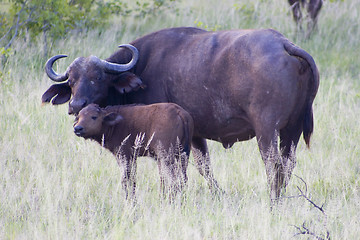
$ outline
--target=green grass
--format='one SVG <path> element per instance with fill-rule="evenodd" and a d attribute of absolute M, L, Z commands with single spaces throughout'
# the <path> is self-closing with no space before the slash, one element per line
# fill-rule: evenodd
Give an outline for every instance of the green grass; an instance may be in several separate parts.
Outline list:
<path fill-rule="evenodd" d="M 159 192 L 160 185 L 156 162 L 148 158 L 139 158 L 137 182 L 137 202 L 135 206 L 124 200 L 124 193 L 121 188 L 120 171 L 113 156 L 97 144 L 75 136 L 72 131 L 73 116 L 67 116 L 67 105 L 55 107 L 49 105 L 41 106 L 40 96 L 52 83 L 45 75 L 43 67 L 46 60 L 43 56 L 41 43 L 32 44 L 17 42 L 6 66 L 1 70 L 0 95 L 0 239 L 306 239 L 314 239 L 308 235 L 295 235 L 303 224 L 324 239 L 327 230 L 332 239 L 357 239 L 360 235 L 360 177 L 360 128 L 359 124 L 360 108 L 360 61 L 359 57 L 360 39 L 358 16 L 360 5 L 356 0 L 332 3 L 325 1 L 319 20 L 319 29 L 308 41 L 294 34 L 294 26 L 286 1 L 236 1 L 193 1 L 183 0 L 178 14 L 168 13 L 154 17 L 118 19 L 111 30 L 95 31 L 86 35 L 75 36 L 53 43 L 50 54 L 66 53 L 70 56 L 57 65 L 59 73 L 75 58 L 92 54 L 105 58 L 115 51 L 119 43 L 126 43 L 145 34 L 165 27 L 198 25 L 210 29 L 251 28 L 273 28 L 279 30 L 313 56 L 320 70 L 321 80 L 319 91 L 314 104 L 315 128 L 310 151 L 301 140 L 297 150 L 298 164 L 293 172 L 307 183 L 308 195 L 320 207 L 323 203 L 326 216 L 303 198 L 284 198 L 282 203 L 271 211 L 264 167 L 255 140 L 235 144 L 231 150 L 224 150 L 220 143 L 210 142 L 209 146 L 215 176 L 226 193 L 220 197 L 212 196 L 205 181 L 195 169 L 192 158 L 188 169 L 189 181 L 182 204 L 169 205 L 160 201 Z M 292 177 L 285 196 L 295 196 L 299 194 L 297 187 L 305 189 L 303 182 L 297 177 Z"/>

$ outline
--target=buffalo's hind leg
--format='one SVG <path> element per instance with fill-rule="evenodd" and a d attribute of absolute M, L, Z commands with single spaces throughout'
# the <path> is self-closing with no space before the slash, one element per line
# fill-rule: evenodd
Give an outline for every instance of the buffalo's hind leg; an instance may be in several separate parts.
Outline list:
<path fill-rule="evenodd" d="M 301 125 L 289 125 L 279 131 L 275 129 L 276 124 L 271 124 L 267 123 L 257 130 L 257 138 L 260 151 L 263 160 L 265 164 L 268 181 L 270 188 L 270 197 L 272 202 L 276 203 L 279 199 L 282 190 L 284 190 L 290 179 L 293 170 L 296 164 L 295 152 L 302 130 Z M 280 132 L 280 144 L 278 142 Z M 279 150 L 279 145 L 280 145 L 280 153 Z"/>
<path fill-rule="evenodd" d="M 284 167 L 284 172 L 285 176 L 284 187 L 286 187 L 291 178 L 292 172 L 295 167 L 296 163 L 296 150 L 302 131 L 302 125 L 298 123 L 298 126 L 294 126 L 290 127 L 288 126 L 280 131 L 280 146 Z"/>
<path fill-rule="evenodd" d="M 212 191 L 216 193 L 221 193 L 222 191 L 214 177 L 211 165 L 209 153 L 206 141 L 204 138 L 194 137 L 193 136 L 192 143 L 192 151 L 196 166 L 200 174 L 205 178 L 208 183 L 208 185 L 211 190 Z"/>
<path fill-rule="evenodd" d="M 276 203 L 278 201 L 281 194 L 281 191 L 284 185 L 284 170 L 283 159 L 279 153 L 278 146 L 278 138 L 279 136 L 278 131 L 276 128 L 276 122 L 271 122 L 259 123 L 256 129 L 256 135 L 260 152 L 265 165 L 268 182 L 270 189 L 270 198 L 272 203 Z"/>

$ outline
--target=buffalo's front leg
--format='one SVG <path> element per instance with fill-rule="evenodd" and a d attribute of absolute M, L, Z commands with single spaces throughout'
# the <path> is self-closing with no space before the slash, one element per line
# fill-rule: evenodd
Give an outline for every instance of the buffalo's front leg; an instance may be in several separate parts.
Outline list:
<path fill-rule="evenodd" d="M 313 30 L 315 30 L 317 24 L 318 16 L 319 13 L 321 9 L 323 1 L 321 0 L 310 0 L 308 4 L 308 6 L 307 10 L 310 16 L 311 19 L 312 20 L 308 22 L 308 27 L 307 31 L 306 38 L 309 38 Z"/>
<path fill-rule="evenodd" d="M 288 0 L 289 3 L 291 7 L 291 9 L 293 13 L 293 17 L 297 25 L 298 24 L 299 24 L 302 18 L 301 8 L 300 3 L 300 1 L 294 0 Z"/>
<path fill-rule="evenodd" d="M 212 169 L 207 145 L 205 138 L 193 137 L 192 142 L 192 151 L 196 166 L 200 174 L 207 180 L 209 187 L 212 191 L 218 192 L 222 192 L 215 178 L 214 177 Z"/>

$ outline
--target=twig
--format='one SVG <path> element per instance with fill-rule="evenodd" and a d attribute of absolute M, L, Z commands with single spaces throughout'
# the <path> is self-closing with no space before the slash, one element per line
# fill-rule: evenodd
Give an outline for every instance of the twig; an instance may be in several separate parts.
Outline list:
<path fill-rule="evenodd" d="M 17 37 L 18 33 L 19 26 L 21 25 L 20 22 L 20 16 L 25 7 L 26 1 L 25 1 L 22 6 L 20 10 L 17 14 L 17 19 L 15 27 L 15 32 L 8 44 L 5 47 L 5 49 L 8 49 L 11 45 L 15 38 Z M 10 27 L 13 28 L 13 27 L 14 26 Z"/>
<path fill-rule="evenodd" d="M 304 183 L 305 187 L 305 195 L 304 193 L 298 185 L 297 188 L 301 194 L 298 196 L 303 197 L 311 204 L 316 208 L 319 210 L 326 216 L 326 214 L 323 208 L 324 204 L 320 205 L 322 206 L 320 207 L 316 204 L 308 197 L 307 196 L 307 185 L 305 181 L 300 177 L 294 174 L 294 176 L 296 176 L 298 178 Z"/>
<path fill-rule="evenodd" d="M 295 227 L 298 231 L 300 231 L 293 236 L 302 235 L 310 235 L 314 237 L 319 240 L 330 240 L 329 234 L 327 231 L 327 235 L 326 238 L 323 238 L 319 236 L 312 232 L 306 227 L 305 222 L 304 222 L 302 226 L 302 228 L 298 227 L 294 225 L 292 226 Z"/>
<path fill-rule="evenodd" d="M 29 22 L 32 20 L 32 15 L 35 10 L 36 9 L 29 9 L 31 10 L 27 19 L 22 22 L 20 22 L 21 13 L 25 10 L 25 7 L 27 3 L 27 1 L 24 1 L 19 12 L 15 14 L 14 20 L 16 17 L 16 24 L 10 27 L 10 29 L 0 38 L 0 42 L 6 38 L 12 31 L 15 27 L 15 31 L 10 40 L 10 41 L 6 44 L 5 49 L 11 48 L 10 47 L 18 35 L 19 29 L 20 27 Z"/>
<path fill-rule="evenodd" d="M 287 197 L 285 198 L 295 198 L 302 197 L 306 199 L 311 205 L 320 211 L 324 215 L 325 219 L 325 229 L 326 227 L 327 215 L 324 209 L 324 203 L 320 206 L 318 205 L 307 196 L 308 189 L 307 184 L 304 179 L 294 174 L 294 175 L 302 181 L 305 187 L 305 191 L 303 191 L 298 185 L 297 188 L 300 193 L 300 195 Z M 330 234 L 328 230 L 326 230 L 326 236 L 324 237 L 313 232 L 306 226 L 306 222 L 303 222 L 302 226 L 300 227 L 293 225 L 298 231 L 294 236 L 303 235 L 309 235 L 315 237 L 315 239 L 322 240 L 330 240 Z"/>
<path fill-rule="evenodd" d="M 4 40 L 11 31 L 13 30 L 14 26 L 11 26 L 7 32 L 0 38 L 0 42 Z"/>

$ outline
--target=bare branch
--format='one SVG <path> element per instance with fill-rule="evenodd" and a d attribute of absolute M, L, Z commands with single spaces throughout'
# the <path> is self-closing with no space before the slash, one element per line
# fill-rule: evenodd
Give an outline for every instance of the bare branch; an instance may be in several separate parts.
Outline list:
<path fill-rule="evenodd" d="M 13 42 L 16 38 L 18 36 L 19 28 L 29 22 L 32 21 L 32 15 L 35 10 L 35 8 L 29 9 L 31 10 L 27 19 L 22 22 L 20 22 L 21 15 L 22 13 L 25 9 L 27 2 L 28 1 L 24 1 L 22 5 L 20 10 L 16 14 L 14 17 L 14 21 L 16 18 L 16 23 L 12 26 L 10 28 L 6 33 L 5 35 L 1 37 L 0 42 L 6 38 L 12 31 L 15 27 L 15 31 L 7 45 L 6 44 L 5 49 L 7 49 L 11 46 Z"/>
<path fill-rule="evenodd" d="M 304 222 L 301 227 L 300 227 L 293 225 L 298 231 L 298 233 L 294 234 L 294 237 L 300 235 L 308 235 L 312 236 L 316 239 L 321 240 L 331 240 L 330 237 L 330 235 L 328 231 L 325 233 L 327 233 L 324 239 L 323 237 L 322 237 L 313 232 L 307 227 L 305 222 Z"/>
<path fill-rule="evenodd" d="M 304 183 L 305 187 L 305 192 L 304 194 L 302 190 L 301 190 L 299 186 L 297 186 L 297 188 L 301 194 L 299 196 L 303 197 L 312 205 L 319 210 L 326 216 L 326 214 L 323 208 L 324 204 L 321 205 L 321 207 L 316 204 L 308 197 L 307 196 L 307 185 L 305 181 L 300 177 L 294 174 L 297 178 L 298 178 Z"/>
<path fill-rule="evenodd" d="M 25 8 L 26 1 L 25 0 L 20 10 L 16 15 L 17 15 L 17 19 L 15 27 L 15 32 L 12 37 L 8 44 L 5 47 L 5 49 L 7 49 L 11 46 L 13 41 L 14 41 L 18 34 L 18 30 L 21 25 L 20 22 L 20 16 L 23 11 Z M 9 31 L 14 27 L 15 26 L 12 26 Z"/>
<path fill-rule="evenodd" d="M 297 188 L 300 193 L 300 195 L 287 197 L 285 198 L 295 198 L 302 197 L 308 201 L 312 206 L 321 211 L 325 218 L 325 229 L 326 227 L 327 215 L 325 212 L 323 203 L 321 206 L 318 205 L 308 197 L 308 189 L 307 184 L 304 179 L 294 174 L 294 176 L 295 176 L 302 181 L 305 187 L 305 190 L 302 190 L 298 185 Z M 300 227 L 293 225 L 297 230 L 298 232 L 293 236 L 304 235 L 308 235 L 312 236 L 316 239 L 321 240 L 330 240 L 330 234 L 328 230 L 326 230 L 326 234 L 325 238 L 322 233 L 319 235 L 312 231 L 307 226 L 306 222 L 303 222 L 302 226 Z"/>
<path fill-rule="evenodd" d="M 0 38 L 0 42 L 6 38 L 9 33 L 13 30 L 14 26 L 11 26 L 7 32 Z"/>

